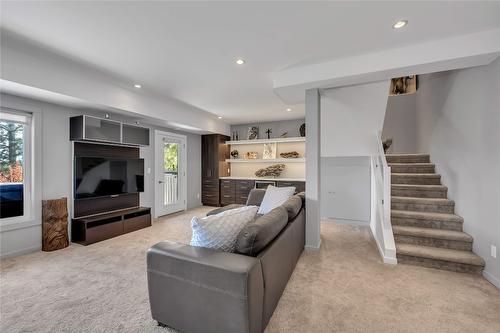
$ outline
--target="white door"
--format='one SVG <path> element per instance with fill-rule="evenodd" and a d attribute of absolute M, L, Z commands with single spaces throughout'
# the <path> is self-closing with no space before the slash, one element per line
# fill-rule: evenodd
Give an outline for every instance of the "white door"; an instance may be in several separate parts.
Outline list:
<path fill-rule="evenodd" d="M 186 136 L 177 134 L 159 131 L 155 131 L 155 215 L 156 217 L 184 210 L 186 209 L 186 197 L 187 193 L 186 172 Z"/>

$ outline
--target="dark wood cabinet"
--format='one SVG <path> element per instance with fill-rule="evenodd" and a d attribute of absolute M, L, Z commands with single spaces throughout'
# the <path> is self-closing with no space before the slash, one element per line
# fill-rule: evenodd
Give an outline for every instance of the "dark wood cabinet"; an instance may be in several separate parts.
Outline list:
<path fill-rule="evenodd" d="M 235 203 L 240 204 L 246 204 L 250 191 L 255 187 L 255 181 L 251 180 L 235 180 Z"/>
<path fill-rule="evenodd" d="M 73 242 L 79 243 L 85 245 L 91 244 L 117 236 L 151 226 L 151 213 L 150 208 L 144 207 L 138 207 L 105 214 L 100 214 L 93 216 L 72 219 L 71 237 Z"/>
<path fill-rule="evenodd" d="M 149 128 L 129 124 L 125 124 L 120 122 L 108 119 L 103 119 L 96 117 L 85 115 L 70 117 L 70 141 L 87 141 L 140 146 L 149 146 Z"/>
<path fill-rule="evenodd" d="M 222 206 L 230 204 L 235 202 L 235 181 L 228 179 L 222 179 L 224 180 L 220 180 L 220 203 Z"/>
<path fill-rule="evenodd" d="M 219 181 L 220 177 L 224 177 L 229 175 L 229 165 L 226 161 L 229 157 L 229 147 L 224 143 L 231 138 L 227 136 L 216 134 L 209 135 L 202 135 L 202 199 L 203 205 L 220 206 L 220 188 Z"/>
<path fill-rule="evenodd" d="M 220 205 L 224 206 L 231 204 L 246 204 L 250 192 L 255 186 L 255 180 L 239 179 L 221 179 L 219 184 L 220 194 Z M 305 182 L 301 181 L 274 181 L 278 187 L 296 186 L 296 193 L 300 192 L 305 191 Z"/>
<path fill-rule="evenodd" d="M 276 184 L 277 187 L 285 187 L 294 186 L 296 189 L 296 193 L 297 193 L 305 191 L 305 182 L 297 181 L 277 181 Z"/>

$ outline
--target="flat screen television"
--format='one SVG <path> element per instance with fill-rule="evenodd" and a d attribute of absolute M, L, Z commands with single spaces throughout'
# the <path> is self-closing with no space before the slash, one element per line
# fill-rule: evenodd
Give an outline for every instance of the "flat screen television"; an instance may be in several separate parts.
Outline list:
<path fill-rule="evenodd" d="M 74 199 L 80 199 L 111 196 L 125 194 L 144 192 L 144 159 L 115 159 L 100 157 L 75 157 L 74 172 Z"/>

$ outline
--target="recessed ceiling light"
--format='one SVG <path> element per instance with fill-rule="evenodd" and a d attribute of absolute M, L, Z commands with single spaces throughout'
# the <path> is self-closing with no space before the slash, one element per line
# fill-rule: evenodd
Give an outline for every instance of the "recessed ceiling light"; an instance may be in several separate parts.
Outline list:
<path fill-rule="evenodd" d="M 245 60 L 241 58 L 237 58 L 239 59 L 236 59 L 235 63 L 239 65 L 243 65 L 245 62 Z"/>
<path fill-rule="evenodd" d="M 405 27 L 407 25 L 408 21 L 406 20 L 400 20 L 396 21 L 393 25 L 394 30 L 395 29 L 399 29 Z"/>
<path fill-rule="evenodd" d="M 290 108 L 286 108 L 287 113 L 288 112 L 291 112 L 293 110 Z"/>
<path fill-rule="evenodd" d="M 218 116 L 218 119 L 222 119 L 222 117 L 220 116 Z"/>
<path fill-rule="evenodd" d="M 142 88 L 143 87 L 139 84 L 134 84 L 134 87 L 138 89 Z"/>

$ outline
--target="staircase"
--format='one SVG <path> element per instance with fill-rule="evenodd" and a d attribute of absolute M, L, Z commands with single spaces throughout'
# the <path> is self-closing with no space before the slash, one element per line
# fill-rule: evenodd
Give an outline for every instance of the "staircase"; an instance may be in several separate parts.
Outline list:
<path fill-rule="evenodd" d="M 428 154 L 386 154 L 386 160 L 391 169 L 391 220 L 396 248 L 398 263 L 410 264 L 459 272 L 481 273 L 484 267 L 484 260 L 472 252 L 472 237 L 463 232 L 463 218 L 454 214 L 455 203 L 447 198 L 447 187 L 441 184 L 441 176 L 435 173 L 435 166 L 431 162 Z"/>

